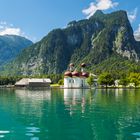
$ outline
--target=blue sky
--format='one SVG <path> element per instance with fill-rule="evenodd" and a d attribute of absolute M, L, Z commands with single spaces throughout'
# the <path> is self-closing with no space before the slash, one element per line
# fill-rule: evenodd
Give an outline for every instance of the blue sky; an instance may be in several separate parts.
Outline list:
<path fill-rule="evenodd" d="M 91 16 L 98 9 L 100 9 L 107 13 L 118 10 L 126 10 L 128 13 L 129 18 L 131 21 L 132 26 L 135 32 L 135 34 L 140 35 L 140 1 L 138 0 L 85 0 L 0 0 L 0 35 L 9 34 L 15 34 L 24 36 L 29 38 L 34 41 L 34 42 L 39 40 L 43 37 L 48 34 L 48 32 L 55 28 L 62 28 L 66 27 L 67 23 L 73 20 L 78 20 L 87 18 Z"/>

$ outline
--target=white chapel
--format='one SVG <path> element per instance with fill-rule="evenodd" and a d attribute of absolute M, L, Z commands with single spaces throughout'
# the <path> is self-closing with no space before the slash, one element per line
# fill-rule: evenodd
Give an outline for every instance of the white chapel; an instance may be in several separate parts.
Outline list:
<path fill-rule="evenodd" d="M 79 72 L 74 68 L 74 64 L 72 62 L 69 66 L 68 72 L 67 70 L 64 74 L 64 88 L 88 88 L 87 78 L 89 77 L 89 73 L 85 71 L 86 64 L 84 63 L 81 64 L 81 71 Z"/>

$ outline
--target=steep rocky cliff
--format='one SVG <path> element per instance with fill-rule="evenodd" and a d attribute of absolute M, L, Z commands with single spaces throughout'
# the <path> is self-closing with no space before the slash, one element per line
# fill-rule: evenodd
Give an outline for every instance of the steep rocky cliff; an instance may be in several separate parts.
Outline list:
<path fill-rule="evenodd" d="M 80 63 L 84 62 L 89 64 L 89 69 L 97 71 L 108 70 L 114 70 L 129 69 L 130 65 L 138 70 L 139 66 L 140 54 L 140 43 L 135 41 L 132 28 L 129 22 L 127 15 L 125 11 L 120 11 L 114 12 L 110 14 L 105 14 L 101 11 L 97 11 L 91 18 L 79 21 L 73 21 L 69 23 L 65 29 L 56 29 L 52 31 L 45 37 L 39 42 L 23 50 L 21 54 L 14 61 L 7 65 L 4 69 L 4 73 L 9 74 L 8 70 L 12 68 L 13 71 L 10 73 L 28 75 L 40 74 L 61 73 L 67 69 L 69 63 L 72 62 L 78 67 Z M 133 67 L 131 70 L 133 71 Z"/>

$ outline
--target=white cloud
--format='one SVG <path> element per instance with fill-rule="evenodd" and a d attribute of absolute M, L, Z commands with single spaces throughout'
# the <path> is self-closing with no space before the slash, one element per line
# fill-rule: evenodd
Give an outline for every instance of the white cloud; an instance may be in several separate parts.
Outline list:
<path fill-rule="evenodd" d="M 20 28 L 15 28 L 7 27 L 1 30 L 0 31 L 0 35 L 17 35 L 22 36 L 23 35 Z"/>
<path fill-rule="evenodd" d="M 21 30 L 20 28 L 16 27 L 15 28 L 13 24 L 9 24 L 5 21 L 0 21 L 0 35 L 15 35 L 24 36 L 24 34 Z"/>
<path fill-rule="evenodd" d="M 35 38 L 27 36 L 20 28 L 16 27 L 12 24 L 9 24 L 5 21 L 0 21 L 0 34 L 1 36 L 8 35 L 15 35 L 22 36 L 31 40 L 35 42 L 36 41 Z"/>
<path fill-rule="evenodd" d="M 137 29 L 134 33 L 134 36 L 137 41 L 140 41 L 140 23 Z"/>
<path fill-rule="evenodd" d="M 0 21 L 0 34 L 1 36 L 6 35 L 15 35 L 22 36 L 28 39 L 34 41 L 32 42 L 37 42 L 38 41 L 36 37 L 31 37 L 33 36 L 25 35 L 27 34 L 23 32 L 19 27 L 15 27 L 13 24 L 9 24 L 5 21 Z"/>
<path fill-rule="evenodd" d="M 128 14 L 128 17 L 131 23 L 134 22 L 137 16 L 138 8 L 136 8 L 131 12 L 126 13 Z"/>
<path fill-rule="evenodd" d="M 86 18 L 90 18 L 93 14 L 94 16 L 94 13 L 98 10 L 107 10 L 115 7 L 118 6 L 119 3 L 118 2 L 114 2 L 111 0 L 96 0 L 96 2 L 91 2 L 88 8 L 81 11 L 88 17 Z"/>

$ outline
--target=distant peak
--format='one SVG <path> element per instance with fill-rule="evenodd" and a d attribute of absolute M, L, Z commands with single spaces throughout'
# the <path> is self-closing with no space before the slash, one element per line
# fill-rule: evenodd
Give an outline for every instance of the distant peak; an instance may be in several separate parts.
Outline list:
<path fill-rule="evenodd" d="M 89 18 L 95 17 L 99 17 L 104 15 L 104 14 L 101 10 L 97 10 L 94 14 L 94 15 Z"/>
<path fill-rule="evenodd" d="M 126 17 L 127 16 L 127 12 L 124 10 L 115 11 L 110 13 L 104 14 L 102 10 L 97 10 L 94 14 L 94 15 L 89 18 L 101 17 L 105 15 L 109 15 L 116 14 L 116 16 L 121 16 Z"/>
<path fill-rule="evenodd" d="M 104 13 L 103 14 L 102 10 L 98 10 L 93 14 L 96 15 L 103 15 Z"/>

